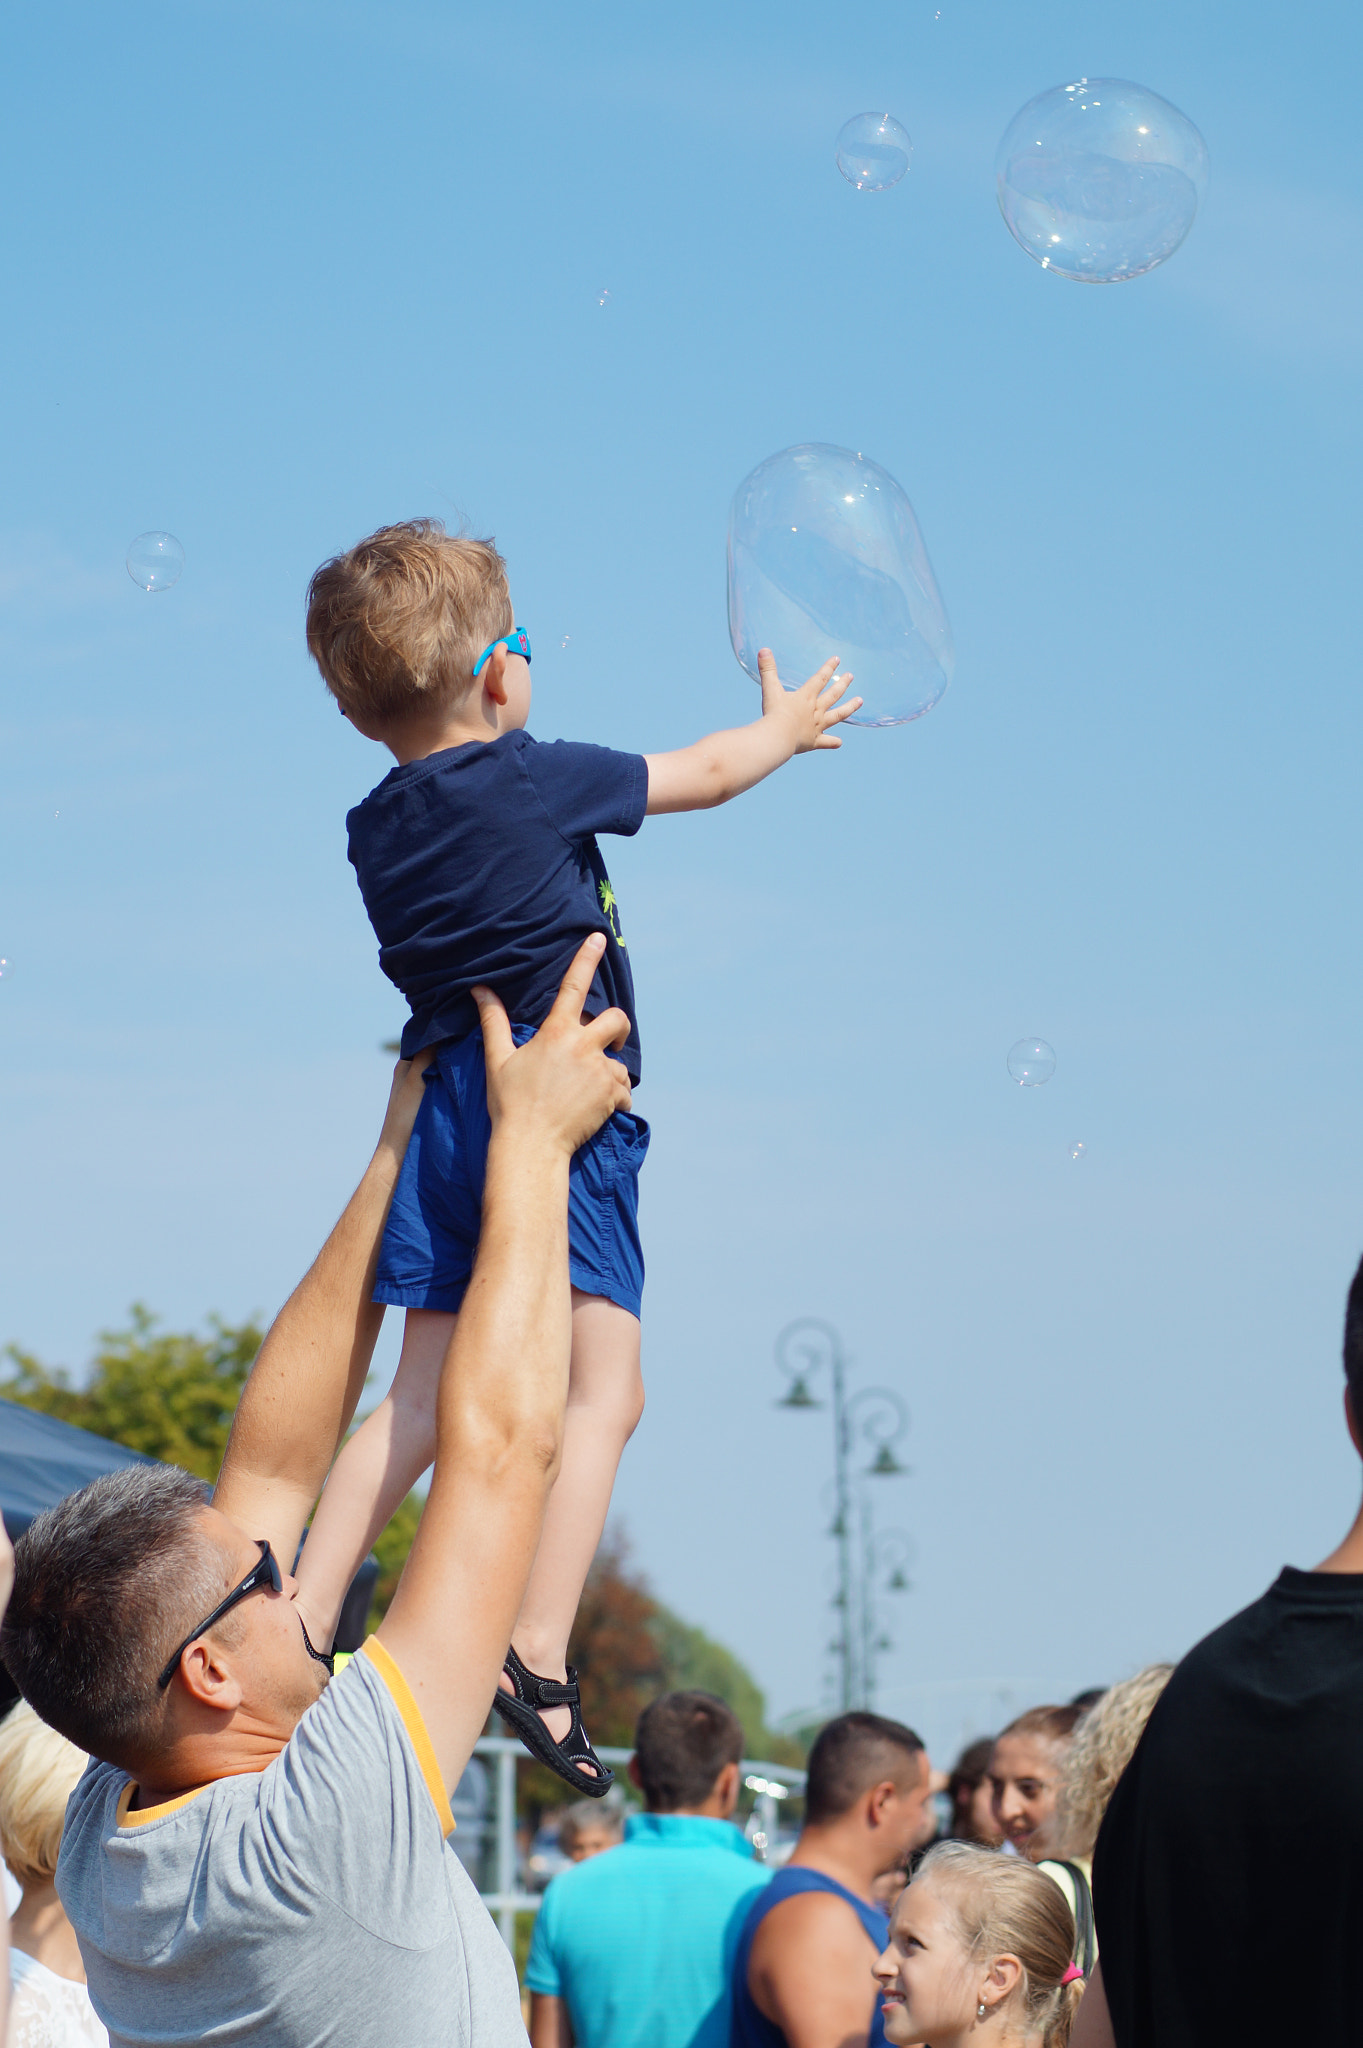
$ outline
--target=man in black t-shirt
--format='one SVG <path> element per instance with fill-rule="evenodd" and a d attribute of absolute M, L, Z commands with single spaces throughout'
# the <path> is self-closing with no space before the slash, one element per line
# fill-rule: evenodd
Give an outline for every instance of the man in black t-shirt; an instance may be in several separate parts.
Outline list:
<path fill-rule="evenodd" d="M 1342 1544 L 1313 1572 L 1286 1569 L 1263 1597 L 1197 1645 L 1177 1668 L 1112 1799 L 1097 1842 L 1093 1886 L 1101 1961 L 1079 2013 L 1071 2048 L 1202 2048 L 1225 2041 L 1239 2047 L 1363 2043 L 1363 2000 L 1356 1961 L 1363 1950 L 1363 1513 L 1362 1509 Z M 1363 1263 L 1349 1291 L 1344 1334 L 1345 1414 L 1352 1442 L 1363 1457 Z"/>

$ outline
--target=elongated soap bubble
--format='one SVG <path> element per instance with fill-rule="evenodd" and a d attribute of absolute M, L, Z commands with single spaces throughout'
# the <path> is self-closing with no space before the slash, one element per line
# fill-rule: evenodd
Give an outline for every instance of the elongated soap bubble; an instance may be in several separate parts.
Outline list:
<path fill-rule="evenodd" d="M 848 692 L 866 700 L 851 724 L 891 727 L 919 717 L 936 705 L 951 678 L 955 660 L 950 628 L 912 506 L 894 477 L 861 454 L 827 444 L 799 444 L 764 460 L 739 486 L 731 507 L 728 532 L 728 609 L 731 643 L 742 667 L 757 680 L 759 648 L 772 648 L 782 683 L 794 689 L 834 654 L 855 678 Z"/>
<path fill-rule="evenodd" d="M 125 565 L 132 580 L 150 594 L 169 588 L 178 580 L 185 563 L 185 552 L 177 538 L 168 532 L 152 531 L 139 536 L 130 544 Z"/>
<path fill-rule="evenodd" d="M 908 132 L 898 120 L 888 113 L 864 112 L 849 119 L 838 133 L 835 146 L 836 161 L 841 174 L 858 190 L 881 191 L 896 185 L 908 171 L 913 144 Z"/>
<path fill-rule="evenodd" d="M 1208 160 L 1204 139 L 1191 121 L 1169 102 L 1140 85 L 1120 79 L 1083 79 L 1039 94 L 1022 109 L 1004 133 L 996 159 L 997 193 L 1004 220 L 1021 247 L 1045 268 L 1077 281 L 1108 283 L 1136 277 L 1166 261 L 1186 239 L 1206 187 Z"/>
<path fill-rule="evenodd" d="M 1055 1071 L 1056 1057 L 1052 1047 L 1046 1042 L 1035 1038 L 1018 1041 L 1011 1048 L 1006 1059 L 1010 1077 L 1021 1086 L 1040 1086 L 1049 1081 Z"/>

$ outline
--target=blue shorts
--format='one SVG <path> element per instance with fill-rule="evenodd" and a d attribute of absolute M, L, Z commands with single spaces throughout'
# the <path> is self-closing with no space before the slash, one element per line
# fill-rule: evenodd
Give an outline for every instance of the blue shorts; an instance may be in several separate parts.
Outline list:
<path fill-rule="evenodd" d="M 442 1042 L 426 1072 L 424 1094 L 397 1183 L 380 1252 L 373 1301 L 387 1304 L 457 1313 L 471 1276 L 480 1228 L 490 1122 L 481 1031 L 462 1040 Z M 571 1160 L 569 1182 L 569 1275 L 573 1286 L 640 1314 L 644 1267 L 637 1217 L 637 1177 L 649 1144 L 649 1125 L 633 1113 L 619 1112 Z M 518 1045 L 533 1036 L 533 1027 L 518 1025 L 512 1031 Z"/>

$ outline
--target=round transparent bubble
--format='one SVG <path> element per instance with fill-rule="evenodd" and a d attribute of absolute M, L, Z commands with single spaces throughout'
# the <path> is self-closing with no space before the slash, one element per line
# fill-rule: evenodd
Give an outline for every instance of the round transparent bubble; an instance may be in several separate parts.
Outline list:
<path fill-rule="evenodd" d="M 1000 210 L 1014 238 L 1041 266 L 1078 281 L 1109 283 L 1135 277 L 1159 265 L 1178 249 L 1191 228 L 1206 185 L 1208 161 L 1204 140 L 1191 121 L 1167 101 L 1137 84 L 1117 79 L 1084 79 L 1040 94 L 1023 108 L 1004 133 L 995 163 Z"/>
<path fill-rule="evenodd" d="M 179 540 L 167 532 L 149 532 L 138 536 L 130 546 L 126 561 L 127 570 L 133 581 L 146 591 L 154 593 L 168 588 L 178 580 L 185 564 L 185 552 Z"/>
<path fill-rule="evenodd" d="M 1087 1147 L 1083 1141 L 1075 1140 L 1069 1147 L 1069 1156 L 1072 1161 L 1078 1161 L 1085 1156 Z"/>
<path fill-rule="evenodd" d="M 1039 1039 L 1024 1039 L 1014 1044 L 1008 1053 L 1007 1064 L 1009 1074 L 1020 1086 L 1042 1086 L 1052 1077 L 1056 1066 L 1056 1057 L 1051 1045 Z"/>
<path fill-rule="evenodd" d="M 849 119 L 839 132 L 836 141 L 836 162 L 843 176 L 858 190 L 881 191 L 896 185 L 909 169 L 913 144 L 907 130 L 889 113 L 864 112 Z"/>
<path fill-rule="evenodd" d="M 848 692 L 866 700 L 852 722 L 864 726 L 894 726 L 919 717 L 936 705 L 951 677 L 955 661 L 950 628 L 911 504 L 894 477 L 859 453 L 824 444 L 801 444 L 768 458 L 741 483 L 731 506 L 728 533 L 728 610 L 731 641 L 740 665 L 756 680 L 760 647 L 772 648 L 782 682 L 792 689 L 834 655 L 856 677 Z"/>
<path fill-rule="evenodd" d="M 10 964 L 7 959 L 0 958 L 0 978 L 3 978 L 9 971 Z"/>

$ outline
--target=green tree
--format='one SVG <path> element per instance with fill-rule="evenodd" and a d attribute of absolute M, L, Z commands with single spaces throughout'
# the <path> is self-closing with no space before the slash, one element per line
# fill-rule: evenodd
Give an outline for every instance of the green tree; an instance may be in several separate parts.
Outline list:
<path fill-rule="evenodd" d="M 146 1306 L 134 1304 L 127 1330 L 101 1332 L 95 1354 L 79 1384 L 67 1369 L 50 1367 L 13 1343 L 4 1349 L 9 1371 L 0 1381 L 0 1395 L 182 1468 L 211 1483 L 219 1472 L 235 1408 L 265 1333 L 254 1318 L 235 1325 L 210 1316 L 206 1333 L 164 1331 Z M 778 1762 L 799 1762 L 799 1745 L 766 1729 L 764 1695 L 735 1655 L 659 1602 L 644 1575 L 631 1568 L 629 1541 L 621 1530 L 606 1535 L 588 1576 L 568 1652 L 581 1671 L 584 1723 L 598 1744 L 629 1746 L 641 1710 L 662 1691 L 695 1687 L 726 1699 L 743 1725 L 748 1751 Z M 380 1568 L 370 1619 L 375 1626 L 389 1605 L 414 1538 L 423 1503 L 415 1493 L 402 1503 L 374 1545 Z M 541 1803 L 560 1803 L 561 1783 L 549 1773 L 527 1766 L 526 1791 Z"/>
<path fill-rule="evenodd" d="M 145 1305 L 133 1304 L 129 1330 L 102 1332 L 87 1375 L 79 1386 L 64 1368 L 51 1368 L 12 1343 L 4 1349 L 11 1371 L 0 1383 L 1 1396 L 190 1471 L 208 1482 L 217 1478 L 238 1398 L 265 1333 L 253 1318 L 236 1326 L 210 1316 L 207 1335 L 163 1332 Z"/>
<path fill-rule="evenodd" d="M 155 1317 L 143 1304 L 133 1304 L 128 1330 L 100 1333 L 97 1351 L 79 1385 L 67 1369 L 50 1367 L 12 1343 L 3 1349 L 10 1371 L 0 1382 L 0 1396 L 185 1469 L 211 1484 L 217 1479 L 239 1397 L 265 1333 L 255 1318 L 234 1326 L 210 1315 L 207 1334 L 162 1332 Z M 414 1494 L 402 1503 L 374 1545 L 380 1568 L 370 1620 L 376 1624 L 389 1604 L 415 1534 L 422 1501 Z"/>

